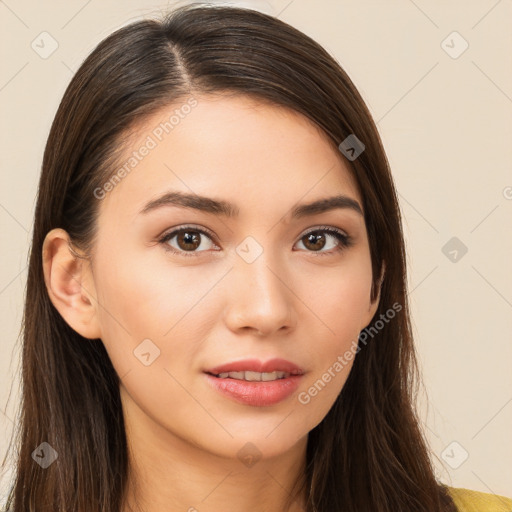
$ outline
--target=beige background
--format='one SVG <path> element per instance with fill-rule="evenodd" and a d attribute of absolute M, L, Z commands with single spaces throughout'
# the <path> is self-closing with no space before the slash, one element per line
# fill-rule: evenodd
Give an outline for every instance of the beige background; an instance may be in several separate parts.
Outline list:
<path fill-rule="evenodd" d="M 512 496 L 512 368 L 512 235 L 512 59 L 511 0 L 435 1 L 420 0 L 356 1 L 277 0 L 269 2 L 233 2 L 257 7 L 299 28 L 325 46 L 337 58 L 359 88 L 377 122 L 394 173 L 405 223 L 413 320 L 429 403 L 423 395 L 421 400 L 426 432 L 436 457 L 439 477 L 452 485 Z M 37 185 L 45 142 L 53 116 L 72 74 L 95 45 L 114 30 L 138 18 L 159 13 L 172 3 L 145 0 L 115 1 L 21 1 L 0 1 L 1 58 L 0 101 L 2 116 L 0 138 L 2 166 L 0 177 L 0 318 L 2 329 L 0 352 L 0 456 L 7 448 L 19 395 L 19 332 L 27 270 L 27 257 Z M 51 41 L 44 30 L 59 44 L 55 52 L 44 59 L 31 47 L 32 42 L 51 50 Z M 468 248 L 462 256 L 461 243 Z"/>

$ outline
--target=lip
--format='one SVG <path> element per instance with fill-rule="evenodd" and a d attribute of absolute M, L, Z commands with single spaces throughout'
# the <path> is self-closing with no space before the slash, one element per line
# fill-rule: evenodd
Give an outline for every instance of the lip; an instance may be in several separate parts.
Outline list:
<path fill-rule="evenodd" d="M 274 405 L 284 400 L 297 390 L 303 375 L 294 375 L 273 381 L 246 381 L 229 378 L 220 378 L 206 373 L 205 376 L 209 385 L 227 397 L 241 404 L 261 407 Z"/>
<path fill-rule="evenodd" d="M 264 362 L 257 359 L 248 359 L 231 362 L 206 370 L 205 373 L 213 374 L 217 375 L 221 373 L 241 371 L 252 371 L 262 373 L 280 371 L 297 375 L 303 374 L 304 372 L 300 367 L 293 363 L 284 359 L 275 358 Z"/>
<path fill-rule="evenodd" d="M 231 362 L 204 371 L 208 384 L 225 396 L 241 404 L 261 407 L 274 405 L 284 400 L 296 391 L 305 372 L 294 363 L 283 359 L 276 358 L 264 362 L 254 359 L 249 359 Z M 290 373 L 288 377 L 271 381 L 247 381 L 229 378 L 222 378 L 214 376 L 221 373 L 232 372 L 237 371 L 252 371 L 261 373 L 279 371 Z"/>

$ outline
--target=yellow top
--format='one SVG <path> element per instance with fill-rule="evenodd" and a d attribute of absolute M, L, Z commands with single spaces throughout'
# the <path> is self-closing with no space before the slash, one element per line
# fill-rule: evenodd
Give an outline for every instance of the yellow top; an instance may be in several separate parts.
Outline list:
<path fill-rule="evenodd" d="M 498 495 L 479 492 L 462 488 L 458 488 L 448 487 L 449 492 L 457 508 L 458 512 L 512 512 L 512 499 Z"/>

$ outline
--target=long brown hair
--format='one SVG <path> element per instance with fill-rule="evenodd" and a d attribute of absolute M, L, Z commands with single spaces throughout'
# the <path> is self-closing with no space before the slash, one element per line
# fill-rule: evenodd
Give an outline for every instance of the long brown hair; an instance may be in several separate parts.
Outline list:
<path fill-rule="evenodd" d="M 161 108 L 193 94 L 212 93 L 243 94 L 302 113 L 325 132 L 335 148 L 350 135 L 355 135 L 366 147 L 357 159 L 346 159 L 361 191 L 373 270 L 372 300 L 377 296 L 383 261 L 385 268 L 376 320 L 398 303 L 395 316 L 369 337 L 365 329 L 359 339 L 360 348 L 349 376 L 337 400 L 322 422 L 308 434 L 306 473 L 295 486 L 307 496 L 307 512 L 398 512 L 444 512 L 454 509 L 444 486 L 438 484 L 414 408 L 418 369 L 414 351 L 406 288 L 406 260 L 399 206 L 386 155 L 372 117 L 353 83 L 337 62 L 315 41 L 277 18 L 255 11 L 231 7 L 189 5 L 172 11 L 162 21 L 146 19 L 121 28 L 101 42 L 86 59 L 69 84 L 54 119 L 44 153 L 35 214 L 23 322 L 22 373 L 22 401 L 19 409 L 15 480 L 6 504 L 21 512 L 121 512 L 128 479 L 127 445 L 119 389 L 120 380 L 100 339 L 87 340 L 70 328 L 52 305 L 44 283 L 41 248 L 46 234 L 55 227 L 66 229 L 74 245 L 87 253 L 94 244 L 99 202 L 94 191 L 108 180 L 115 170 L 131 129 Z M 59 454 L 57 460 L 44 470 L 31 455 L 45 441 Z"/>

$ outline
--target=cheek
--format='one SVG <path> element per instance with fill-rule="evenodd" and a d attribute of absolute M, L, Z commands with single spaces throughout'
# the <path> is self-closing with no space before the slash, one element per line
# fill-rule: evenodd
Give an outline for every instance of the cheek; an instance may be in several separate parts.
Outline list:
<path fill-rule="evenodd" d="M 101 305 L 99 313 L 102 330 L 102 339 L 111 361 L 122 382 L 122 387 L 131 404 L 137 404 L 136 408 L 130 407 L 130 414 L 137 414 L 139 408 L 158 423 L 170 421 L 169 411 L 187 410 L 186 418 L 180 418 L 177 424 L 183 421 L 185 430 L 188 421 L 204 424 L 204 409 L 193 401 L 180 384 L 190 377 L 187 373 L 194 366 L 195 344 L 191 341 L 203 339 L 196 311 L 200 309 L 200 299 L 212 285 L 191 281 L 185 269 L 152 265 L 133 254 L 129 257 L 111 254 L 110 258 L 99 261 L 96 278 L 99 283 L 97 289 Z"/>
<path fill-rule="evenodd" d="M 338 265 L 327 269 L 323 268 L 309 270 L 308 275 L 302 272 L 296 274 L 304 276 L 297 279 L 296 293 L 304 302 L 313 315 L 318 319 L 332 342 L 342 342 L 348 334 L 358 334 L 360 330 L 364 328 L 370 307 L 370 295 L 372 280 L 371 262 L 369 256 L 363 251 L 355 251 Z"/>
<path fill-rule="evenodd" d="M 317 329 L 310 329 L 310 336 L 316 348 L 311 354 L 312 366 L 314 370 L 309 376 L 297 397 L 299 404 L 307 408 L 308 413 L 319 422 L 329 410 L 346 382 L 358 350 L 358 339 L 360 331 L 364 328 L 370 305 L 371 273 L 370 259 L 362 256 L 355 258 L 346 266 L 333 269 L 329 276 L 319 281 L 321 285 L 315 289 L 315 293 L 309 292 L 308 304 L 312 312 L 317 318 L 316 323 Z"/>
<path fill-rule="evenodd" d="M 200 271 L 198 267 L 180 267 L 170 263 L 166 264 L 162 257 L 152 259 L 140 251 L 111 251 L 96 261 L 95 278 L 99 304 L 98 313 L 102 331 L 102 339 L 117 371 L 121 375 L 141 363 L 135 358 L 139 347 L 143 341 L 150 350 L 159 356 L 153 365 L 169 368 L 173 367 L 173 361 L 179 360 L 184 368 L 192 364 L 194 345 L 189 340 L 204 338 L 203 332 L 210 318 L 216 316 L 204 311 L 205 304 L 211 304 L 205 296 L 218 280 L 213 274 Z"/>

